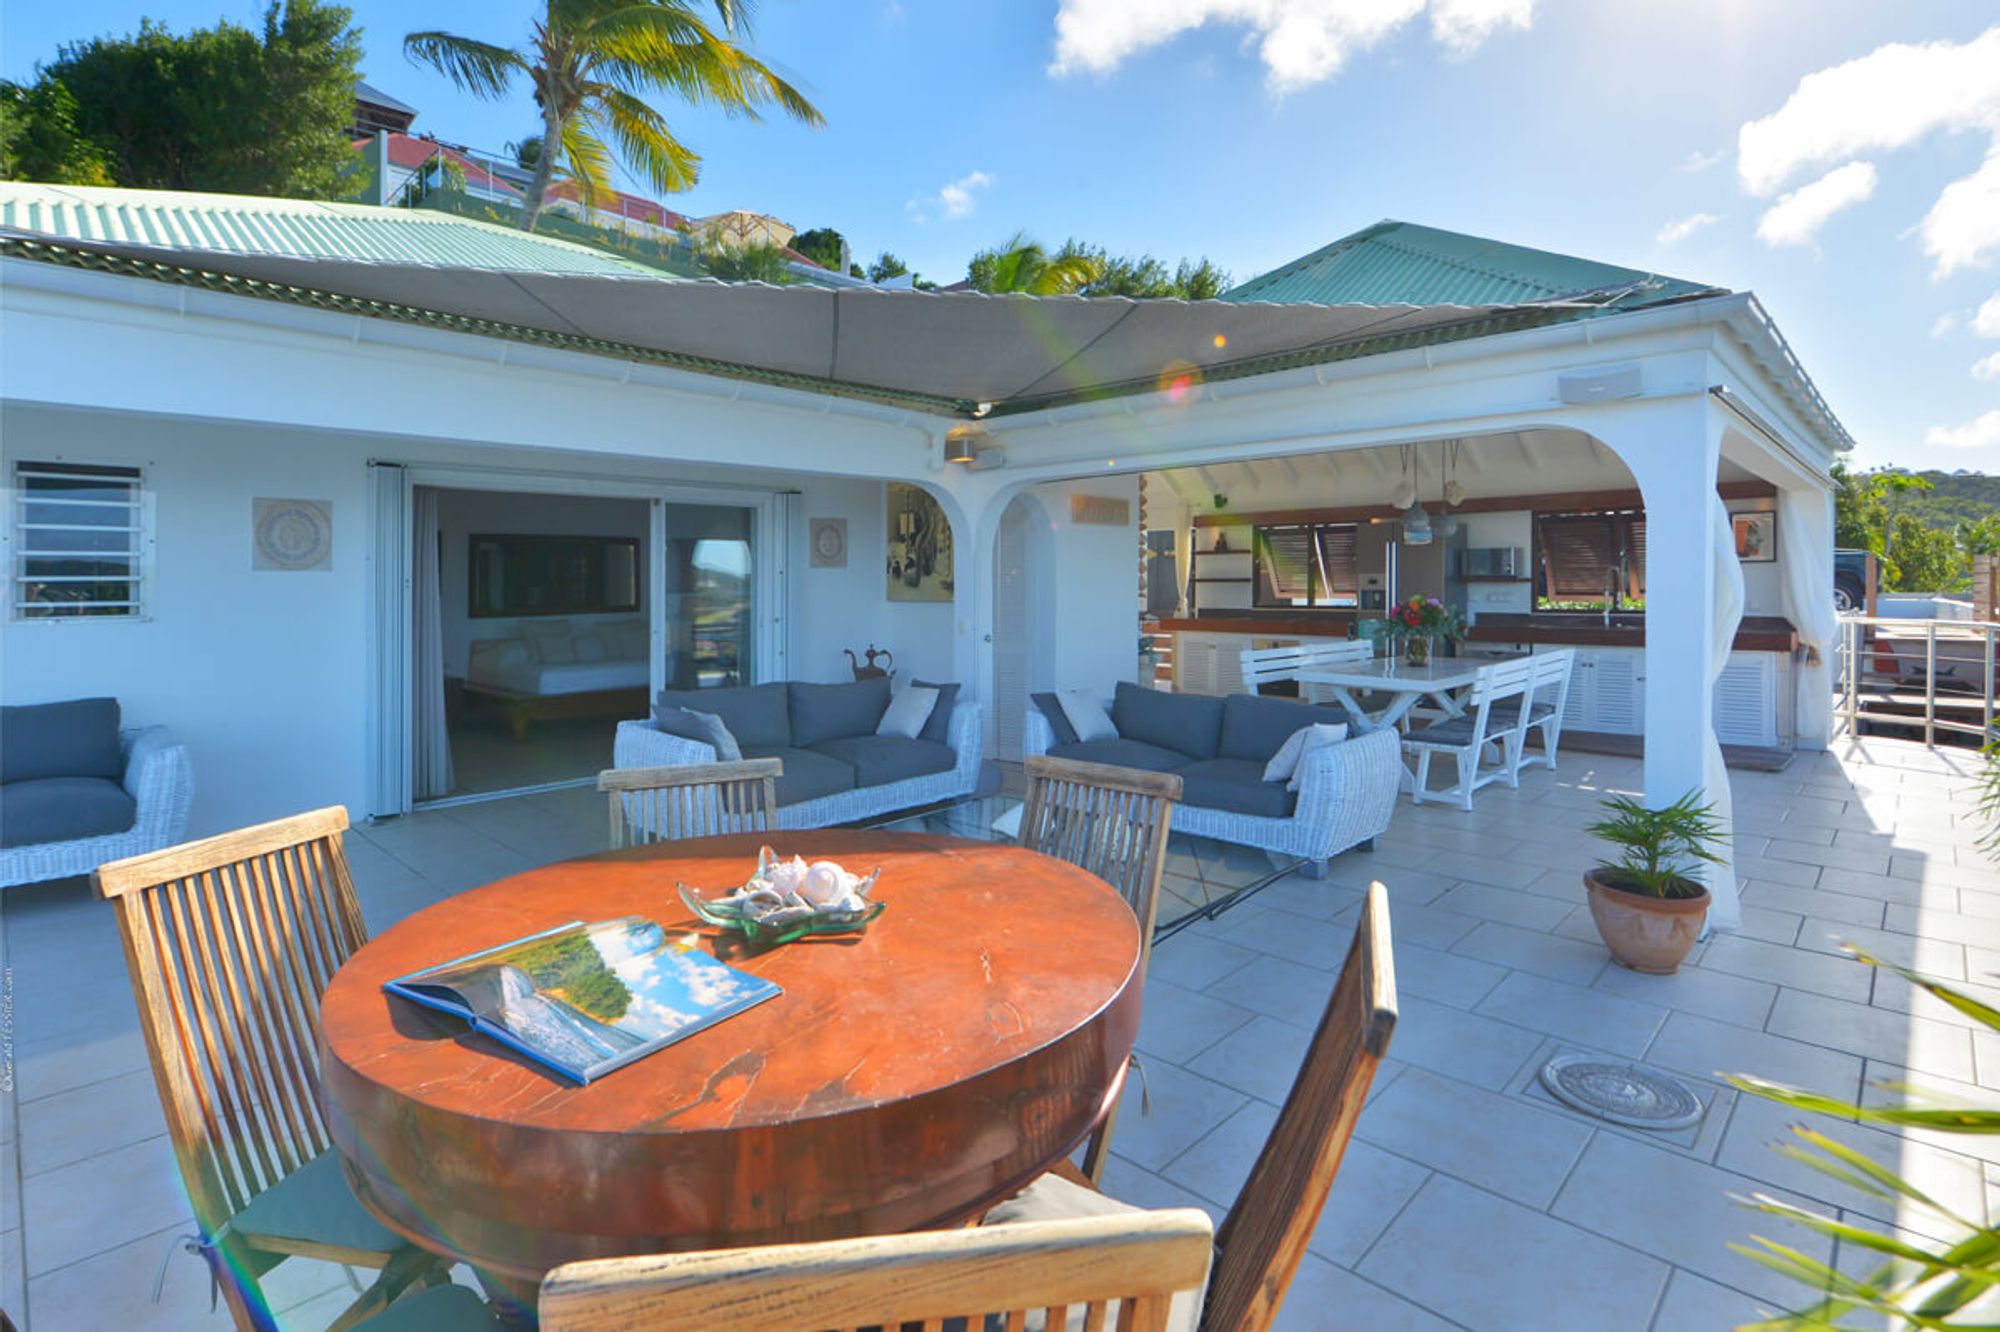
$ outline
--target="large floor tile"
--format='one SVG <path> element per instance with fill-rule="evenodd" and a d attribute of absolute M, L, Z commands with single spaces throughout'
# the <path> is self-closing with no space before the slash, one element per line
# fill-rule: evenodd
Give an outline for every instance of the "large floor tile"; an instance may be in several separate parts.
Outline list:
<path fill-rule="evenodd" d="M 1448 953 L 1399 940 L 1394 945 L 1398 989 L 1400 993 L 1419 996 L 1457 1007 L 1472 1008 L 1509 974 L 1508 968 L 1456 953 Z"/>
<path fill-rule="evenodd" d="M 1802 1041 L 1828 1045 L 1872 1059 L 1883 1060 L 1968 1083 L 1975 1080 L 1971 1031 L 1961 1025 L 1784 989 L 1779 995 L 1767 1026 L 1769 1032 Z"/>
<path fill-rule="evenodd" d="M 23 1178 L 22 1189 L 29 1280 L 187 1219 L 191 1215 L 168 1140 L 163 1136 L 108 1151 L 59 1168 Z"/>
<path fill-rule="evenodd" d="M 21 1166 L 23 1174 L 39 1174 L 112 1149 L 163 1135 L 168 1130 L 151 1069 L 143 1069 L 25 1103 L 21 1109 Z"/>
<path fill-rule="evenodd" d="M 1449 1332 L 1455 1325 L 1406 1300 L 1309 1252 L 1301 1263 L 1273 1325 L 1276 1332 Z"/>
<path fill-rule="evenodd" d="M 1704 970 L 1721 972 L 1858 1002 L 1867 1001 L 1872 985 L 1871 969 L 1853 959 L 1817 953 L 1724 934 L 1712 938 L 1697 965 Z"/>
<path fill-rule="evenodd" d="M 1561 937 L 1488 921 L 1465 936 L 1451 950 L 1457 954 L 1579 985 L 1589 985 L 1609 962 L 1609 955 L 1602 943 Z"/>
<path fill-rule="evenodd" d="M 1668 1010 L 1660 1005 L 1615 996 L 1600 989 L 1587 989 L 1542 977 L 1517 972 L 1509 976 L 1475 1007 L 1475 1012 L 1601 1050 L 1636 1057 L 1644 1053 L 1666 1018 Z"/>
<path fill-rule="evenodd" d="M 1432 1177 L 1357 1267 L 1358 1274 L 1471 1329 L 1534 1329 L 1538 1332 L 1595 1332 L 1648 1326 L 1671 1271 L 1666 1263 L 1586 1230 L 1444 1176 Z"/>
<path fill-rule="evenodd" d="M 1250 1101 L 1248 1096 L 1173 1065 L 1155 1061 L 1147 1064 L 1142 1088 L 1140 1078 L 1128 1078 L 1123 1092 L 1113 1140 L 1119 1153 L 1148 1169 L 1158 1171 Z"/>
<path fill-rule="evenodd" d="M 1594 1132 L 1587 1124 L 1520 1099 L 1500 1095 L 1412 1068 L 1368 1108 L 1356 1132 L 1362 1139 L 1424 1166 L 1438 1170 L 1532 1207 L 1546 1208 Z"/>
<path fill-rule="evenodd" d="M 1699 967 L 1685 967 L 1670 975 L 1651 975 L 1616 966 L 1605 967 L 1591 987 L 1612 994 L 1758 1030 L 1762 1029 L 1777 995 L 1776 985 Z"/>
<path fill-rule="evenodd" d="M 1259 1015 L 1209 1046 L 1186 1064 L 1189 1070 L 1267 1103 L 1281 1106 L 1292 1089 L 1313 1034 L 1307 1028 Z"/>
<path fill-rule="evenodd" d="M 1392 1047 L 1396 1059 L 1484 1087 L 1496 1089 L 1505 1085 L 1541 1043 L 1540 1037 L 1519 1027 L 1406 995 L 1399 1002 L 1399 1016 Z"/>
<path fill-rule="evenodd" d="M 1219 1123 L 1187 1149 L 1159 1169 L 1162 1177 L 1225 1209 L 1233 1203 L 1270 1136 L 1277 1119 L 1277 1109 L 1263 1102 L 1249 1102 Z"/>
<path fill-rule="evenodd" d="M 1685 1013 L 1672 1013 L 1646 1054 L 1647 1062 L 1705 1077 L 1745 1073 L 1846 1098 L 1858 1092 L 1862 1062 L 1858 1056 Z"/>
<path fill-rule="evenodd" d="M 1763 1301 L 1685 1270 L 1675 1270 L 1652 1326 L 1652 1332 L 1722 1332 L 1774 1315 L 1794 1304 Z"/>
<path fill-rule="evenodd" d="M 1155 978 L 1147 982 L 1143 999 L 1141 1028 L 1136 1042 L 1140 1053 L 1183 1064 L 1250 1021 L 1257 1014 L 1223 1000 Z"/>
<path fill-rule="evenodd" d="M 1536 930 L 1547 930 L 1565 917 L 1574 904 L 1532 893 L 1520 887 L 1504 888 L 1469 881 L 1449 890 L 1433 903 L 1434 907 L 1505 924 Z"/>
<path fill-rule="evenodd" d="M 1309 1243 L 1311 1251 L 1347 1268 L 1355 1265 L 1432 1173 L 1430 1169 L 1356 1137 L 1348 1143 L 1322 1215 Z"/>
<path fill-rule="evenodd" d="M 1227 975 L 1205 987 L 1204 994 L 1286 1021 L 1309 1027 L 1316 1026 L 1333 990 L 1334 973 L 1266 956 Z"/>

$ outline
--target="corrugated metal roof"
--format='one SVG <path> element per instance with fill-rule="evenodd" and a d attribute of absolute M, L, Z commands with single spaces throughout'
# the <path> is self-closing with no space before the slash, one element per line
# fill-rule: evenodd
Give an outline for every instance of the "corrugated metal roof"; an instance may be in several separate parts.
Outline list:
<path fill-rule="evenodd" d="M 0 182 L 0 227 L 54 238 L 241 254 L 519 272 L 662 278 L 660 270 L 576 244 L 442 212 L 299 200 L 185 192 L 62 186 L 23 182 Z"/>
<path fill-rule="evenodd" d="M 1484 304 L 1523 303 L 1606 292 L 1603 308 L 1629 310 L 1718 288 L 1591 260 L 1423 226 L 1390 220 L 1372 226 L 1232 288 L 1223 300 L 1329 304 Z"/>

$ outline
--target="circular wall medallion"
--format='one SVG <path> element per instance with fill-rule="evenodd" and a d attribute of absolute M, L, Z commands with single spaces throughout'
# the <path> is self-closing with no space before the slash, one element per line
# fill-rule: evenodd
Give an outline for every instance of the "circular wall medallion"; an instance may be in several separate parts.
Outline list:
<path fill-rule="evenodd" d="M 255 526 L 254 538 L 258 555 L 267 567 L 288 570 L 311 569 L 323 565 L 329 557 L 332 536 L 329 515 L 324 506 L 308 501 L 270 501 L 260 507 Z"/>
<path fill-rule="evenodd" d="M 847 525 L 845 519 L 814 519 L 811 523 L 811 564 L 816 567 L 844 567 L 847 562 Z"/>
<path fill-rule="evenodd" d="M 1552 1057 L 1540 1070 L 1540 1081 L 1553 1096 L 1571 1107 L 1620 1125 L 1655 1130 L 1671 1130 L 1689 1127 L 1699 1121 L 1705 1109 L 1701 1100 L 1687 1085 L 1659 1071 L 1644 1066 L 1595 1055 L 1563 1054 Z"/>

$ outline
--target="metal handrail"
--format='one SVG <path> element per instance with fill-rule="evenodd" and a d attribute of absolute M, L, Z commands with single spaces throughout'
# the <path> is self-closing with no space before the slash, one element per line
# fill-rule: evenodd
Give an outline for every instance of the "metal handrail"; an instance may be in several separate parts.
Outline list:
<path fill-rule="evenodd" d="M 1862 721 L 1907 727 L 1922 726 L 1925 746 L 1935 748 L 1939 732 L 1967 735 L 1988 743 L 2000 737 L 2000 729 L 1996 729 L 1996 645 L 2000 645 L 2000 622 L 1924 619 L 1842 614 L 1834 669 L 1838 710 L 1845 720 L 1849 736 L 1859 736 Z M 1878 662 L 1885 652 L 1897 665 L 1888 675 L 1887 701 L 1894 704 L 1906 659 L 1893 642 L 1885 649 L 1884 636 L 1870 632 L 1886 628 L 1901 631 L 1895 638 L 1923 636 L 1923 686 L 1920 714 L 1894 711 L 1889 707 L 1864 703 L 1863 677 L 1870 674 L 1870 657 Z M 1947 714 L 1939 714 L 1939 649 L 1941 629 L 1948 649 L 1955 643 L 1977 648 L 1970 654 L 1950 654 L 1950 664 L 1978 664 L 1981 678 L 1977 695 L 1980 704 L 1977 721 L 1963 721 L 1949 715 L 1949 701 L 1960 695 L 1947 692 Z M 1900 706 L 1911 707 L 1919 700 L 1905 697 Z"/>

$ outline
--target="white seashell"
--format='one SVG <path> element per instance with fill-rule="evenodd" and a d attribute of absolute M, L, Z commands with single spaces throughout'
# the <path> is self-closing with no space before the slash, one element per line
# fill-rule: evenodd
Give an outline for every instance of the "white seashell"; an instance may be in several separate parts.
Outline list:
<path fill-rule="evenodd" d="M 850 895 L 850 876 L 836 863 L 821 860 L 811 866 L 800 889 L 802 896 L 816 907 L 833 907 Z"/>

